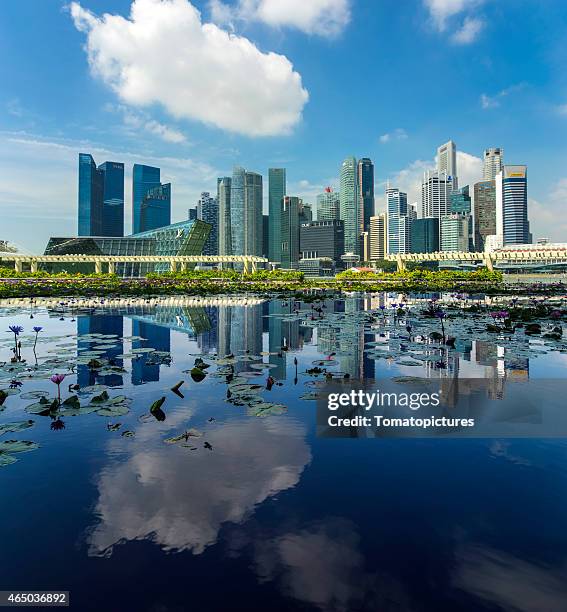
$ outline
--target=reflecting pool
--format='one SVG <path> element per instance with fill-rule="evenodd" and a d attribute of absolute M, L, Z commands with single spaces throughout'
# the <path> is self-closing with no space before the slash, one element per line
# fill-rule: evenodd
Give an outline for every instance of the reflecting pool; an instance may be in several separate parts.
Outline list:
<path fill-rule="evenodd" d="M 500 307 L 479 296 L 477 312 L 469 314 L 457 299 L 441 295 L 440 305 L 447 303 L 446 318 L 423 316 L 431 296 L 405 300 L 397 295 L 374 295 L 322 301 L 230 296 L 200 299 L 36 301 L 0 303 L 0 503 L 3 518 L 0 530 L 1 589 L 70 590 L 72 609 L 87 611 L 367 610 L 372 611 L 567 611 L 567 445 L 564 439 L 334 439 L 317 437 L 315 397 L 326 375 L 354 380 L 404 376 L 446 379 L 487 379 L 492 396 L 504 396 L 508 385 L 540 378 L 567 379 L 567 338 L 555 331 L 562 323 L 545 319 L 538 333 L 487 331 Z M 455 337 L 449 345 L 431 341 L 431 333 L 438 333 Z M 59 385 L 50 379 L 55 374 L 66 375 Z"/>

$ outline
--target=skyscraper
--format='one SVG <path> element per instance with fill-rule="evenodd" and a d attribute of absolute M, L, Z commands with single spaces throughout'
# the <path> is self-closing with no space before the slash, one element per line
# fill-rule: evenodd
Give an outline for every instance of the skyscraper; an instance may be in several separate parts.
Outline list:
<path fill-rule="evenodd" d="M 245 237 L 244 244 L 244 254 L 261 256 L 263 251 L 263 184 L 262 175 L 254 172 L 246 172 L 245 177 L 245 199 L 244 222 Z"/>
<path fill-rule="evenodd" d="M 434 217 L 438 218 L 446 215 L 450 213 L 450 195 L 453 188 L 453 183 L 451 178 L 443 171 L 434 172 L 428 171 L 423 175 L 422 188 L 422 217 Z"/>
<path fill-rule="evenodd" d="M 387 249 L 387 218 L 386 213 L 381 213 L 370 218 L 369 238 L 370 242 L 370 259 L 375 260 L 384 259 Z"/>
<path fill-rule="evenodd" d="M 233 171 L 231 184 L 230 207 L 231 247 L 231 255 L 244 255 L 244 236 L 245 184 L 245 177 L 246 173 L 245 169 L 239 166 L 234 166 Z"/>
<path fill-rule="evenodd" d="M 218 246 L 220 255 L 228 255 L 232 254 L 231 230 L 231 185 L 232 181 L 231 177 L 219 177 L 217 181 L 217 196 L 219 211 Z"/>
<path fill-rule="evenodd" d="M 79 158 L 78 212 L 78 236 L 100 236 L 102 232 L 103 188 L 102 174 L 98 169 L 91 155 L 80 153 Z"/>
<path fill-rule="evenodd" d="M 142 231 L 142 202 L 148 191 L 161 185 L 160 178 L 160 168 L 137 164 L 134 164 L 133 169 L 132 208 L 132 233 L 138 233 Z"/>
<path fill-rule="evenodd" d="M 157 229 L 171 224 L 171 184 L 161 184 L 148 190 L 142 199 L 141 210 L 141 232 Z"/>
<path fill-rule="evenodd" d="M 487 236 L 496 235 L 496 185 L 495 180 L 485 180 L 474 184 L 472 197 L 473 201 L 474 227 L 474 243 L 476 251 L 484 251 Z"/>
<path fill-rule="evenodd" d="M 203 255 L 219 255 L 218 245 L 219 210 L 217 198 L 211 196 L 209 192 L 202 192 L 199 200 L 197 204 L 197 218 L 202 220 L 211 225 L 211 231 L 203 249 Z"/>
<path fill-rule="evenodd" d="M 107 161 L 99 166 L 99 170 L 102 171 L 103 195 L 102 232 L 101 236 L 112 236 L 119 237 L 124 236 L 124 164 L 120 163 Z"/>
<path fill-rule="evenodd" d="M 359 213 L 361 216 L 361 225 L 360 232 L 369 231 L 370 219 L 374 214 L 374 163 L 368 158 L 363 158 L 358 161 L 357 172 L 358 193 L 360 201 L 359 206 Z"/>
<path fill-rule="evenodd" d="M 281 203 L 282 199 L 286 194 L 286 172 L 285 168 L 270 168 L 268 172 L 268 187 L 269 193 L 268 197 L 269 213 L 268 257 L 270 261 L 276 262 L 281 261 Z"/>
<path fill-rule="evenodd" d="M 78 219 L 78 236 L 107 236 L 118 237 L 124 235 L 124 165 L 120 163 L 107 161 L 97 167 L 92 155 L 81 153 L 79 157 Z"/>
<path fill-rule="evenodd" d="M 359 254 L 359 238 L 361 231 L 361 213 L 357 185 L 357 163 L 355 157 L 347 157 L 342 164 L 340 174 L 340 219 L 344 221 L 345 229 L 345 253 Z"/>
<path fill-rule="evenodd" d="M 340 220 L 340 201 L 339 194 L 333 191 L 331 187 L 326 187 L 324 193 L 317 195 L 317 221 L 325 221 Z"/>
<path fill-rule="evenodd" d="M 528 217 L 527 202 L 527 165 L 505 165 L 502 171 L 496 175 L 496 235 L 502 238 L 503 245 L 512 244 L 526 244 L 531 242 Z"/>
<path fill-rule="evenodd" d="M 461 215 L 456 213 L 441 217 L 440 222 L 440 251 L 469 251 L 469 221 L 470 217 L 467 215 Z"/>
<path fill-rule="evenodd" d="M 196 205 L 195 207 L 189 208 L 188 211 L 188 219 L 190 220 L 194 220 L 198 219 L 198 211 Z"/>
<path fill-rule="evenodd" d="M 299 218 L 299 224 L 311 222 L 313 219 L 313 214 L 311 205 L 304 203 L 302 199 L 300 199 L 299 204 L 298 212 Z"/>
<path fill-rule="evenodd" d="M 297 268 L 299 257 L 299 212 L 300 198 L 293 196 L 283 196 L 281 204 L 281 238 L 282 242 L 281 247 L 281 267 L 288 269 Z"/>
<path fill-rule="evenodd" d="M 411 253 L 430 253 L 439 251 L 440 246 L 439 235 L 439 229 L 440 223 L 438 218 L 429 217 L 414 220 L 411 225 Z"/>
<path fill-rule="evenodd" d="M 458 189 L 457 169 L 456 146 L 452 140 L 449 140 L 448 142 L 440 146 L 437 150 L 437 171 L 440 173 L 445 173 L 448 178 L 452 180 L 453 189 Z"/>
<path fill-rule="evenodd" d="M 344 223 L 340 220 L 319 220 L 300 224 L 300 250 L 302 259 L 330 258 L 336 267 L 341 266 L 341 257 L 344 253 Z"/>
<path fill-rule="evenodd" d="M 388 230 L 387 228 L 388 238 L 387 250 L 389 254 L 397 254 L 409 252 L 410 232 L 410 222 L 408 216 L 407 194 L 396 188 L 390 188 L 388 187 L 386 191 Z"/>
<path fill-rule="evenodd" d="M 502 171 L 503 165 L 503 158 L 504 152 L 502 148 L 498 147 L 499 148 L 489 148 L 484 150 L 484 155 L 483 178 L 486 181 L 494 180 L 499 172 Z"/>

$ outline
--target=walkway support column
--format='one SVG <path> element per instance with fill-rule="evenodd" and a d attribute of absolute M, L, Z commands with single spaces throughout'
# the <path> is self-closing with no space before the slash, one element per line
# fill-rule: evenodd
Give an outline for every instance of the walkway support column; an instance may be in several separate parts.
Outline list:
<path fill-rule="evenodd" d="M 396 259 L 397 263 L 397 268 L 398 272 L 402 272 L 406 270 L 406 266 L 405 262 L 400 255 L 397 255 Z"/>
<path fill-rule="evenodd" d="M 170 260 L 170 271 L 172 272 L 176 272 L 177 270 L 177 264 L 175 260 Z"/>
<path fill-rule="evenodd" d="M 115 262 L 111 261 L 108 264 L 108 273 L 111 274 L 115 274 Z"/>
<path fill-rule="evenodd" d="M 249 269 L 248 260 L 246 257 L 243 261 L 243 274 L 245 274 L 245 275 L 249 273 Z"/>
<path fill-rule="evenodd" d="M 490 253 L 486 252 L 485 255 L 485 264 L 487 268 L 489 271 L 493 271 L 494 269 L 493 260 Z"/>
<path fill-rule="evenodd" d="M 251 263 L 251 267 L 252 273 L 256 273 L 257 271 L 257 266 L 255 261 L 253 260 Z"/>
<path fill-rule="evenodd" d="M 20 260 L 15 260 L 15 271 L 19 273 L 23 272 L 22 267 L 22 261 Z"/>
<path fill-rule="evenodd" d="M 181 261 L 181 270 L 182 272 L 186 272 L 187 270 L 187 262 L 183 261 L 182 263 Z"/>
<path fill-rule="evenodd" d="M 36 273 L 38 270 L 38 265 L 37 260 L 31 260 L 30 265 L 30 269 L 32 273 Z"/>
<path fill-rule="evenodd" d="M 102 274 L 102 263 L 100 260 L 96 260 L 95 263 L 95 273 L 98 274 Z"/>

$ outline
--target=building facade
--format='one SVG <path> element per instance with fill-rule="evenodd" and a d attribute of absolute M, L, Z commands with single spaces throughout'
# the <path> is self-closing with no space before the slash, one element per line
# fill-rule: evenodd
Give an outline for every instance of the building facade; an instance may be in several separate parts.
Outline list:
<path fill-rule="evenodd" d="M 449 214 L 451 204 L 450 195 L 453 190 L 453 182 L 449 175 L 444 172 L 434 172 L 428 171 L 423 175 L 422 188 L 422 217 L 434 217 L 439 218 Z"/>
<path fill-rule="evenodd" d="M 203 254 L 208 255 L 219 255 L 218 245 L 219 211 L 217 198 L 211 196 L 210 192 L 202 192 L 199 200 L 197 204 L 197 218 L 204 221 L 209 224 L 212 228 L 204 247 Z"/>
<path fill-rule="evenodd" d="M 385 212 L 370 218 L 369 238 L 370 248 L 370 260 L 379 260 L 384 259 L 387 252 L 387 216 Z"/>
<path fill-rule="evenodd" d="M 387 231 L 388 235 L 387 248 L 389 254 L 399 254 L 409 252 L 410 243 L 409 245 L 410 238 L 409 234 L 410 224 L 408 214 L 407 194 L 396 188 L 387 188 L 386 193 L 388 227 Z"/>
<path fill-rule="evenodd" d="M 281 203 L 282 199 L 286 194 L 286 168 L 270 168 L 268 171 L 268 204 L 269 208 L 268 235 L 268 257 L 270 261 L 275 262 L 281 261 Z"/>
<path fill-rule="evenodd" d="M 357 185 L 357 163 L 355 157 L 349 157 L 343 161 L 340 173 L 340 219 L 344 221 L 345 241 L 345 252 L 348 253 L 358 254 L 359 248 L 359 239 L 361 224 L 361 213 Z"/>
<path fill-rule="evenodd" d="M 298 267 L 300 238 L 299 233 L 299 211 L 300 199 L 295 196 L 283 196 L 281 204 L 281 267 L 285 269 L 295 269 Z"/>
<path fill-rule="evenodd" d="M 168 183 L 157 186 L 148 190 L 142 200 L 141 211 L 141 231 L 143 232 L 157 229 L 171 224 L 171 184 Z"/>
<path fill-rule="evenodd" d="M 231 177 L 219 177 L 217 180 L 217 196 L 219 211 L 218 246 L 220 255 L 228 255 L 232 254 L 231 229 L 231 187 L 232 181 Z"/>
<path fill-rule="evenodd" d="M 319 220 L 300 224 L 300 251 L 302 259 L 307 259 L 330 258 L 333 262 L 335 267 L 340 267 L 341 263 L 341 257 L 344 253 L 344 222 L 341 220 Z"/>
<path fill-rule="evenodd" d="M 411 251 L 413 253 L 432 253 L 440 250 L 439 229 L 439 219 L 430 217 L 418 219 L 412 222 L 410 233 Z"/>
<path fill-rule="evenodd" d="M 263 180 L 262 175 L 254 172 L 246 172 L 245 179 L 245 199 L 244 222 L 244 254 L 261 256 L 263 252 Z"/>
<path fill-rule="evenodd" d="M 502 245 L 515 244 L 526 244 L 531 243 L 531 238 L 528 217 L 527 184 L 527 165 L 505 165 L 502 171 L 498 173 L 495 180 L 496 186 L 496 233 L 502 240 Z"/>
<path fill-rule="evenodd" d="M 495 179 L 497 174 L 503 170 L 503 160 L 504 152 L 502 148 L 498 147 L 496 148 L 489 148 L 484 150 L 483 161 L 483 177 L 484 181 L 490 181 Z"/>
<path fill-rule="evenodd" d="M 160 168 L 153 167 L 139 164 L 134 164 L 133 168 L 132 183 L 132 232 L 135 233 L 142 231 L 142 203 L 148 191 L 161 185 L 160 174 Z"/>
<path fill-rule="evenodd" d="M 465 252 L 469 251 L 469 227 L 470 217 L 466 215 L 455 214 L 451 214 L 440 218 L 440 251 L 456 251 Z"/>
<path fill-rule="evenodd" d="M 484 251 L 486 247 L 486 240 L 488 236 L 496 235 L 496 184 L 495 180 L 484 180 L 474 184 L 472 196 L 473 208 L 474 244 L 476 251 Z"/>
<path fill-rule="evenodd" d="M 120 163 L 107 161 L 97 167 L 91 154 L 79 153 L 78 209 L 78 236 L 124 236 L 124 165 Z"/>
<path fill-rule="evenodd" d="M 437 148 L 437 171 L 440 173 L 444 173 L 451 181 L 454 189 L 458 189 L 457 168 L 456 144 L 450 139 L 448 142 Z"/>
<path fill-rule="evenodd" d="M 358 161 L 357 170 L 357 185 L 359 200 L 359 208 L 361 216 L 361 221 L 360 232 L 369 231 L 370 219 L 374 214 L 374 165 L 371 159 L 367 158 L 363 158 Z"/>
<path fill-rule="evenodd" d="M 339 194 L 333 191 L 331 187 L 326 187 L 324 193 L 317 195 L 317 220 L 322 221 L 331 221 L 340 219 L 340 199 Z"/>

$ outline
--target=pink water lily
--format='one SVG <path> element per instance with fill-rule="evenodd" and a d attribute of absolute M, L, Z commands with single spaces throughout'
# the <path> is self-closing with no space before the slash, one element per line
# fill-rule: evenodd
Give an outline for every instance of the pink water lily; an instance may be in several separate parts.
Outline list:
<path fill-rule="evenodd" d="M 65 378 L 65 374 L 55 374 L 50 377 L 51 382 L 52 382 L 58 386 L 58 397 L 59 401 L 61 400 L 60 387 L 61 384 Z"/>

